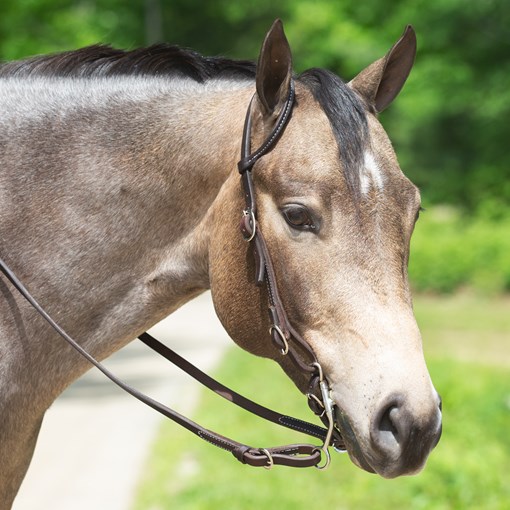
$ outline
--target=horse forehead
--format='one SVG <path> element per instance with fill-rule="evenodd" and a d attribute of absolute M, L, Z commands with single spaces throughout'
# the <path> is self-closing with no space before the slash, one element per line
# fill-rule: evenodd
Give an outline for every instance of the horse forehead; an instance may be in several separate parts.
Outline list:
<path fill-rule="evenodd" d="M 399 167 L 390 141 L 384 129 L 375 116 L 366 109 L 366 132 L 342 140 L 335 137 L 331 121 L 322 107 L 307 88 L 297 83 L 297 100 L 289 123 L 275 153 L 288 161 L 299 162 L 305 162 L 309 165 L 318 167 L 322 173 L 326 167 L 334 170 L 342 169 L 342 152 L 359 151 L 359 169 L 350 169 L 355 171 L 367 166 L 369 172 L 376 173 L 376 169 L 383 173 L 390 168 L 398 175 Z M 346 129 L 355 132 L 361 128 L 355 122 L 345 119 L 342 123 Z M 350 116 L 339 107 L 337 115 Z M 378 161 L 385 161 L 382 165 Z M 375 168 L 381 166 L 385 168 Z"/>
<path fill-rule="evenodd" d="M 365 156 L 364 163 L 369 166 L 374 165 L 382 166 L 385 173 L 391 173 L 398 177 L 402 176 L 399 164 L 391 142 L 385 130 L 376 117 L 371 114 L 367 114 L 367 121 L 369 137 L 370 142 L 366 148 L 364 156 Z"/>
<path fill-rule="evenodd" d="M 298 95 L 298 100 L 293 112 L 291 121 L 287 127 L 290 136 L 288 145 L 294 155 L 301 157 L 307 156 L 313 160 L 322 160 L 326 159 L 331 162 L 338 163 L 338 146 L 333 133 L 331 125 L 324 111 L 313 97 L 311 93 L 305 89 L 302 93 Z"/>
<path fill-rule="evenodd" d="M 304 186 L 312 185 L 316 192 L 323 194 L 348 192 L 346 184 L 346 174 L 350 172 L 359 174 L 359 190 L 349 190 L 360 194 L 361 199 L 366 199 L 376 192 L 379 200 L 383 201 L 391 195 L 393 200 L 397 199 L 403 209 L 411 208 L 419 198 L 418 190 L 401 171 L 391 143 L 386 132 L 375 116 L 367 112 L 367 136 L 362 139 L 361 150 L 358 168 L 343 169 L 341 152 L 350 148 L 343 147 L 335 137 L 330 121 L 324 111 L 306 88 L 298 91 L 297 101 L 290 121 L 281 140 L 269 157 L 272 162 L 268 176 L 273 185 L 278 183 L 294 189 Z"/>
<path fill-rule="evenodd" d="M 305 184 L 311 182 L 315 183 L 322 182 L 329 176 L 333 178 L 339 178 L 341 167 L 338 145 L 327 116 L 308 91 L 299 96 L 290 121 L 286 128 L 283 136 L 268 158 L 271 162 L 271 182 L 285 181 L 291 185 L 293 179 L 296 186 L 300 183 Z"/>
<path fill-rule="evenodd" d="M 362 174 L 364 173 L 366 178 L 369 182 L 368 188 L 375 187 L 378 191 L 386 190 L 387 194 L 392 196 L 394 200 L 399 200 L 405 204 L 413 206 L 420 202 L 420 194 L 419 190 L 406 176 L 402 171 L 399 164 L 391 142 L 386 132 L 376 117 L 372 115 L 367 116 L 370 139 L 370 145 L 364 153 L 364 158 Z M 361 184 L 363 188 L 363 175 L 361 177 Z"/>

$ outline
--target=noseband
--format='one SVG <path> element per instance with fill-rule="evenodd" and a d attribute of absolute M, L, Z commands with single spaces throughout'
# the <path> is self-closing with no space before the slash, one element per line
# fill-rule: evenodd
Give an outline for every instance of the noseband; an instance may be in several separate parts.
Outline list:
<path fill-rule="evenodd" d="M 252 171 L 257 161 L 275 147 L 290 119 L 295 99 L 294 84 L 291 80 L 289 95 L 272 131 L 262 145 L 255 152 L 250 153 L 253 97 L 247 112 L 243 134 L 241 159 L 238 165 L 243 187 L 246 204 L 241 223 L 241 230 L 244 237 L 252 246 L 255 259 L 257 286 L 266 285 L 269 305 L 270 334 L 275 347 L 280 350 L 282 356 L 288 356 L 298 369 L 308 376 L 310 383 L 308 396 L 311 409 L 320 416 L 328 429 L 271 410 L 244 397 L 210 377 L 146 332 L 138 337 L 145 344 L 214 392 L 250 412 L 264 419 L 322 440 L 322 446 L 306 444 L 294 444 L 269 448 L 256 448 L 235 441 L 205 428 L 130 386 L 121 380 L 85 350 L 52 319 L 5 263 L 0 258 L 0 269 L 10 282 L 62 338 L 114 383 L 139 400 L 208 442 L 233 454 L 241 463 L 269 468 L 276 464 L 294 467 L 308 467 L 313 466 L 323 469 L 331 463 L 328 448 L 332 446 L 339 451 L 345 450 L 342 438 L 334 423 L 334 404 L 330 395 L 330 389 L 321 367 L 312 349 L 290 324 L 277 288 L 276 278 L 266 242 L 257 221 L 257 212 Z"/>

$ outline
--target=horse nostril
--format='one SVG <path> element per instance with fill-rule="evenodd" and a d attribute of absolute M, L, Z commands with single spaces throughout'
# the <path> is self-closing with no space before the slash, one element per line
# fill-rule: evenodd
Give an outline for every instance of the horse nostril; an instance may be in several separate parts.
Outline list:
<path fill-rule="evenodd" d="M 373 457 L 379 464 L 378 471 L 388 477 L 398 476 L 399 474 L 416 472 L 423 464 L 429 452 L 437 443 L 441 434 L 441 426 L 440 399 L 437 400 L 428 412 L 419 413 L 410 406 L 405 396 L 396 394 L 389 397 L 374 416 L 370 428 L 370 435 Z"/>
<path fill-rule="evenodd" d="M 382 433 L 391 433 L 398 443 L 398 428 L 396 424 L 396 420 L 398 419 L 398 406 L 392 405 L 384 412 L 381 418 L 379 425 L 379 431 Z"/>
<path fill-rule="evenodd" d="M 401 405 L 403 398 L 396 397 L 390 399 L 388 404 L 383 406 L 377 414 L 373 422 L 371 430 L 371 438 L 375 446 L 383 453 L 391 456 L 400 454 L 402 443 L 406 443 L 406 418 Z"/>

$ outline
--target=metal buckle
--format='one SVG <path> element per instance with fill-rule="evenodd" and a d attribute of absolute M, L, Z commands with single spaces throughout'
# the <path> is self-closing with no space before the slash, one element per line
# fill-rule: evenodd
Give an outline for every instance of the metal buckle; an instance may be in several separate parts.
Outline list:
<path fill-rule="evenodd" d="M 287 355 L 289 351 L 289 345 L 287 340 L 283 332 L 277 325 L 274 324 L 270 326 L 269 332 L 271 336 L 273 331 L 273 330 L 277 332 L 281 339 L 284 346 L 280 351 L 282 355 Z"/>
<path fill-rule="evenodd" d="M 245 217 L 248 216 L 250 217 L 250 220 L 252 228 L 252 232 L 250 236 L 250 237 L 244 239 L 248 242 L 252 241 L 254 238 L 256 234 L 256 221 L 254 213 L 252 209 L 247 210 L 246 208 L 244 211 L 243 209 L 243 214 Z"/>
<path fill-rule="evenodd" d="M 326 460 L 323 466 L 318 464 L 314 466 L 316 469 L 320 470 L 324 470 L 328 468 L 331 462 L 331 458 L 328 448 L 324 449 L 324 447 L 321 448 L 317 448 L 317 452 L 318 451 L 325 453 L 326 457 Z"/>

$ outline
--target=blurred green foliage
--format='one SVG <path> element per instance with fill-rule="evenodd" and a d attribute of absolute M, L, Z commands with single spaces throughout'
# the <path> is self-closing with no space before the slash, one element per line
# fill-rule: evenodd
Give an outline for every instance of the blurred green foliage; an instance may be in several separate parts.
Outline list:
<path fill-rule="evenodd" d="M 369 2 L 354 0 L 260 0 L 256 2 L 219 0 L 3 0 L 0 4 L 0 58 L 7 60 L 34 54 L 74 48 L 99 42 L 130 48 L 162 40 L 193 48 L 205 54 L 255 59 L 265 32 L 276 17 L 282 17 L 293 51 L 296 70 L 301 71 L 309 67 L 328 67 L 347 80 L 374 60 L 385 54 L 401 33 L 406 24 L 414 24 L 418 38 L 418 54 L 415 67 L 400 97 L 381 117 L 397 151 L 404 172 L 421 188 L 426 206 L 447 203 L 459 209 L 463 218 L 470 217 L 470 221 L 432 221 L 418 229 L 411 269 L 417 288 L 445 291 L 466 285 L 509 290 L 508 243 L 504 235 L 510 216 L 510 153 L 507 149 L 510 137 L 510 3 L 506 0 L 376 0 Z"/>
<path fill-rule="evenodd" d="M 411 243 L 411 256 L 409 266 L 409 273 L 414 289 L 420 291 L 451 292 L 464 288 L 474 289 L 484 294 L 496 294 L 510 291 L 510 217 L 496 221 L 481 217 L 470 217 L 460 212 L 456 207 L 438 206 L 422 214 L 416 226 Z"/>

